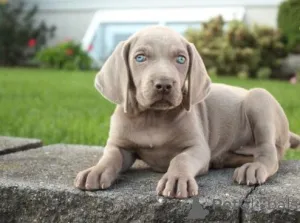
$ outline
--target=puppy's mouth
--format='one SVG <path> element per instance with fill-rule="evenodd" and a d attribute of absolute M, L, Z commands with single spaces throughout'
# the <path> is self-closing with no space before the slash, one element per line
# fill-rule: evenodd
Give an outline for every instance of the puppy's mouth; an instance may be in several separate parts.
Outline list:
<path fill-rule="evenodd" d="M 156 109 L 168 109 L 174 107 L 174 105 L 169 101 L 163 98 L 161 99 L 156 101 L 150 105 L 151 108 Z"/>

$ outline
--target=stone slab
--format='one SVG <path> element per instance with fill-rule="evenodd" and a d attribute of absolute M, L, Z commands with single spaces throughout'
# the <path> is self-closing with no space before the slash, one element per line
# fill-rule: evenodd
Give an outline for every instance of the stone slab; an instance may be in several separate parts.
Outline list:
<path fill-rule="evenodd" d="M 267 222 L 278 223 L 287 222 L 300 223 L 300 161 L 283 161 L 277 175 L 273 177 L 265 184 L 255 188 L 255 189 L 247 198 L 244 203 L 242 207 L 242 218 L 244 222 Z"/>
<path fill-rule="evenodd" d="M 102 147 L 97 147 L 74 145 L 52 145 L 26 151 L 0 156 L 0 222 L 40 222 L 89 222 L 175 222 L 239 222 L 241 217 L 241 204 L 253 189 L 253 187 L 235 185 L 232 181 L 233 169 L 227 169 L 210 171 L 208 175 L 197 178 L 200 189 L 200 195 L 193 199 L 172 199 L 164 198 L 155 194 L 156 185 L 162 174 L 153 172 L 146 168 L 133 168 L 125 174 L 121 175 L 116 183 L 108 190 L 92 192 L 81 191 L 73 187 L 73 182 L 77 172 L 89 167 L 97 162 L 102 152 Z"/>
<path fill-rule="evenodd" d="M 42 146 L 42 141 L 38 139 L 32 139 L 16 137 L 2 136 L 0 136 L 0 155 L 11 153 L 24 150 L 40 147 Z"/>

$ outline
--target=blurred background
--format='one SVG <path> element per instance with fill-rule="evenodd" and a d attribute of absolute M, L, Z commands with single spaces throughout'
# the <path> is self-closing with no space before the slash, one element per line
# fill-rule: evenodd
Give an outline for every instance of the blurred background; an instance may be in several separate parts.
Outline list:
<path fill-rule="evenodd" d="M 114 109 L 114 105 L 104 99 L 93 87 L 94 76 L 114 49 L 118 42 L 126 39 L 132 34 L 145 26 L 158 24 L 168 26 L 179 32 L 194 44 L 202 56 L 208 71 L 214 82 L 224 83 L 247 88 L 260 87 L 267 89 L 279 100 L 289 119 L 291 130 L 300 134 L 300 86 L 297 80 L 300 76 L 300 0 L 212 0 L 208 1 L 192 0 L 150 0 L 85 0 L 0 0 L 0 135 L 40 138 L 46 144 L 62 143 L 96 145 L 105 145 L 108 133 L 110 116 Z M 300 159 L 300 152 L 289 150 L 286 159 Z"/>

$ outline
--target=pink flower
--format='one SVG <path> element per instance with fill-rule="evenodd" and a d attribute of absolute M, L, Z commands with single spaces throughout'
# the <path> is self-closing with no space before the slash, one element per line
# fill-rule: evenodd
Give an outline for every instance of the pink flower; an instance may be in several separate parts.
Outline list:
<path fill-rule="evenodd" d="M 93 45 L 91 43 L 88 47 L 88 51 L 90 52 L 93 48 Z"/>
<path fill-rule="evenodd" d="M 33 39 L 33 38 L 29 40 L 28 43 L 29 48 L 30 47 L 34 47 L 35 46 L 37 41 L 35 40 L 37 39 Z"/>
<path fill-rule="evenodd" d="M 297 79 L 296 75 L 292 77 L 289 79 L 290 84 L 291 83 L 292 84 L 296 84 L 297 83 Z"/>

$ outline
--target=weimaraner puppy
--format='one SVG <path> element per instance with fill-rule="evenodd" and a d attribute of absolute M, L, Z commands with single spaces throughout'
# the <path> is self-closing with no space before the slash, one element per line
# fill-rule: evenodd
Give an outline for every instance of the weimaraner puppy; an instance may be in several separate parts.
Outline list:
<path fill-rule="evenodd" d="M 248 90 L 223 84 L 211 83 L 204 64 L 194 45 L 172 29 L 162 26 L 150 26 L 139 31 L 118 45 L 96 76 L 95 81 L 95 87 L 106 99 L 116 104 L 116 108 L 111 118 L 109 136 L 102 156 L 97 164 L 78 173 L 74 183 L 76 187 L 83 190 L 91 190 L 106 189 L 112 185 L 120 173 L 129 169 L 137 159 L 144 161 L 155 171 L 164 173 L 157 186 L 156 190 L 157 194 L 168 197 L 183 198 L 194 196 L 198 194 L 198 187 L 195 177 L 207 173 L 210 168 L 236 167 L 233 178 L 237 183 L 251 185 L 264 183 L 268 178 L 278 172 L 279 162 L 287 148 L 298 147 L 300 143 L 300 137 L 289 131 L 289 123 L 283 109 L 273 96 L 266 90 L 259 88 Z"/>

